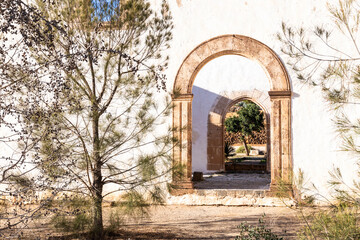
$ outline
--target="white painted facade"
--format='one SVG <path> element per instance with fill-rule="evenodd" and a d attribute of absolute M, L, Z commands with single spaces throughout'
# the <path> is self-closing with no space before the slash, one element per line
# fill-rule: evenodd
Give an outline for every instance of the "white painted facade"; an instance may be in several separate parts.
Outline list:
<path fill-rule="evenodd" d="M 226 34 L 233 34 L 244 35 L 255 39 L 265 44 L 277 53 L 280 58 L 285 62 L 285 56 L 280 52 L 281 45 L 275 35 L 281 31 L 282 21 L 294 26 L 311 27 L 318 23 L 325 23 L 331 21 L 326 5 L 328 1 L 320 1 L 306 0 L 302 1 L 276 0 L 170 0 L 169 2 L 175 25 L 171 47 L 168 52 L 170 59 L 169 68 L 167 72 L 169 90 L 171 90 L 177 72 L 186 56 L 198 45 L 214 37 Z M 290 79 L 293 93 L 292 100 L 292 155 L 294 174 L 300 169 L 304 172 L 307 183 L 314 183 L 322 194 L 328 195 L 328 188 L 327 182 L 330 178 L 329 172 L 335 167 L 340 167 L 345 178 L 349 180 L 355 177 L 356 168 L 353 159 L 345 153 L 340 151 L 341 140 L 336 133 L 333 120 L 335 115 L 329 111 L 328 103 L 323 100 L 320 89 L 301 84 L 296 78 L 294 73 L 285 63 Z M 253 61 L 239 56 L 228 56 L 217 57 L 202 68 L 196 77 L 193 88 L 194 97 L 193 101 L 192 160 L 192 170 L 206 172 L 207 154 L 207 119 L 210 109 L 218 95 L 223 95 L 231 91 L 251 90 L 256 89 L 266 92 L 270 90 L 270 82 L 260 65 Z"/>
<path fill-rule="evenodd" d="M 286 63 L 285 57 L 281 52 L 281 43 L 276 39 L 276 34 L 281 31 L 281 25 L 283 21 L 291 25 L 308 27 L 332 21 L 326 7 L 327 2 L 336 3 L 334 0 L 212 0 L 168 0 L 174 23 L 173 38 L 170 49 L 166 53 L 170 58 L 169 67 L 166 73 L 168 91 L 171 92 L 176 75 L 182 63 L 188 54 L 201 43 L 217 36 L 228 34 L 244 35 L 260 41 L 272 49 L 282 59 L 289 74 L 292 91 L 291 113 L 292 125 L 291 133 L 292 141 L 292 158 L 294 175 L 300 169 L 304 172 L 305 180 L 309 187 L 313 182 L 318 189 L 320 194 L 329 195 L 329 187 L 327 183 L 330 178 L 329 172 L 335 167 L 340 167 L 346 180 L 350 181 L 356 177 L 357 168 L 353 156 L 340 151 L 341 147 L 341 140 L 337 134 L 333 120 L 335 116 L 323 98 L 320 89 L 311 87 L 300 83 L 293 72 Z M 256 62 L 240 56 L 226 55 L 215 59 L 206 64 L 200 71 L 195 79 L 193 87 L 192 136 L 192 171 L 208 172 L 207 167 L 207 121 L 209 112 L 219 94 L 223 96 L 233 91 L 250 91 L 256 89 L 263 92 L 269 91 L 271 82 L 262 67 Z M 351 111 L 355 114 L 360 112 L 360 108 L 355 105 Z M 156 4 L 160 4 L 163 0 L 150 0 Z M 170 115 L 167 123 L 171 125 L 172 120 Z M 163 99 L 161 93 L 158 99 Z M 343 43 L 339 39 L 339 44 Z"/>

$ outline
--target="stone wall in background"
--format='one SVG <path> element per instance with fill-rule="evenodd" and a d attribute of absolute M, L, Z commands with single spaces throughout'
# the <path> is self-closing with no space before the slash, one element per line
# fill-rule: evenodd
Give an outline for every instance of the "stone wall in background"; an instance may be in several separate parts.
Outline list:
<path fill-rule="evenodd" d="M 267 138 L 265 129 L 264 129 L 259 132 L 256 132 L 251 136 L 246 137 L 247 143 L 250 144 L 266 144 L 266 140 Z M 238 144 L 242 144 L 242 142 L 240 139 L 240 133 L 232 133 L 225 131 L 224 135 L 225 141 L 230 143 L 231 145 Z"/>

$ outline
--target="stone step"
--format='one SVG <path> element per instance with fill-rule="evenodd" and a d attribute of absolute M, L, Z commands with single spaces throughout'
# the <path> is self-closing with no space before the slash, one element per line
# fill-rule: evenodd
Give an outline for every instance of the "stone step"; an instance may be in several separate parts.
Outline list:
<path fill-rule="evenodd" d="M 254 162 L 244 162 L 240 163 L 226 163 L 225 165 L 225 169 L 227 172 L 252 173 L 262 173 L 266 172 L 266 163 Z"/>
<path fill-rule="evenodd" d="M 289 198 L 282 198 L 274 197 L 269 190 L 255 189 L 257 190 L 251 189 L 194 189 L 194 192 L 191 194 L 186 194 L 178 196 L 169 196 L 167 203 L 169 204 L 184 205 L 213 205 L 236 206 L 286 206 L 294 205 L 294 201 Z"/>
<path fill-rule="evenodd" d="M 254 189 L 206 189 L 194 189 L 194 194 L 201 196 L 214 196 L 225 197 L 227 196 L 236 198 L 237 197 L 246 197 L 244 196 L 258 197 L 262 198 L 268 195 L 269 191 L 270 190 Z"/>

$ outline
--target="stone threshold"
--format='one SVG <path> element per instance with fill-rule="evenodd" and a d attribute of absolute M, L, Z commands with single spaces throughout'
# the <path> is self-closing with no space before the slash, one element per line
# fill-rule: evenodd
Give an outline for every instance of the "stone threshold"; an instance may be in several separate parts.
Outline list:
<path fill-rule="evenodd" d="M 274 193 L 267 189 L 194 189 L 192 193 L 176 196 L 169 196 L 167 200 L 167 204 L 172 205 L 180 205 L 209 206 L 215 205 L 224 206 L 243 206 L 270 207 L 290 206 L 294 205 L 294 201 L 290 198 L 279 198 L 274 196 Z"/>
<path fill-rule="evenodd" d="M 216 196 L 223 197 L 227 196 L 236 198 L 237 197 L 243 197 L 247 196 L 256 197 L 262 198 L 270 195 L 270 190 L 266 189 L 194 189 L 194 193 L 192 194 L 196 194 L 200 196 Z"/>

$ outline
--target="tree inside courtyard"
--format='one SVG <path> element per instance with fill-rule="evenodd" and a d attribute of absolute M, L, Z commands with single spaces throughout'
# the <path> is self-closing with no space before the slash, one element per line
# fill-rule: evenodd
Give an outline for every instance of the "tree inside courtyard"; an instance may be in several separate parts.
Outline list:
<path fill-rule="evenodd" d="M 80 215 L 81 211 L 66 211 L 60 208 L 54 208 L 57 199 L 81 199 L 90 206 L 88 224 L 92 239 L 101 239 L 103 235 L 103 224 L 102 205 L 105 197 L 117 192 L 122 193 L 122 206 L 131 208 L 146 206 L 147 202 L 162 202 L 161 182 L 165 182 L 171 166 L 171 153 L 174 140 L 170 135 L 171 129 L 162 127 L 159 134 L 159 126 L 164 126 L 163 117 L 169 114 L 171 103 L 153 100 L 165 89 L 166 79 L 163 73 L 169 59 L 161 53 L 168 48 L 172 36 L 172 21 L 168 6 L 165 1 L 156 7 L 145 0 L 35 0 L 31 6 L 20 0 L 5 0 L 0 3 L 0 17 L 1 41 L 0 45 L 1 123 L 2 132 L 1 141 L 10 154 L 2 156 L 1 175 L 2 195 L 19 197 L 24 201 L 28 196 L 42 194 L 42 206 L 68 221 L 67 215 Z M 29 219 L 24 217 L 16 222 L 16 216 L 22 215 L 4 211 L 1 216 L 8 219 L 6 228 Z"/>
<path fill-rule="evenodd" d="M 247 144 L 246 137 L 251 136 L 256 132 L 261 131 L 264 127 L 264 117 L 260 107 L 254 103 L 250 101 L 244 101 L 239 105 L 239 109 L 234 116 L 229 117 L 225 119 L 225 130 L 232 133 L 240 133 L 240 138 L 244 145 L 245 151 L 247 156 L 249 156 L 249 150 Z"/>

